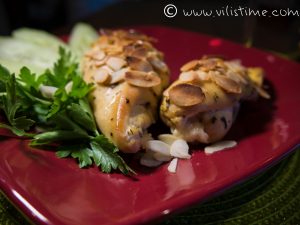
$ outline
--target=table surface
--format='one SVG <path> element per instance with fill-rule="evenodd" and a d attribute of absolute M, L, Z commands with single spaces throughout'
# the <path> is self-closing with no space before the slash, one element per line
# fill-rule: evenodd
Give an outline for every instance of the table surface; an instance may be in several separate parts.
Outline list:
<path fill-rule="evenodd" d="M 290 224 L 295 225 L 300 223 L 300 175 L 299 171 L 300 165 L 300 153 L 299 149 L 289 157 L 267 171 L 207 202 L 195 206 L 182 213 L 166 219 L 160 224 L 181 224 Z M 274 52 L 283 56 L 299 61 L 299 18 L 249 18 L 245 17 L 241 18 L 230 17 L 210 18 L 206 17 L 192 18 L 179 15 L 173 18 L 167 18 L 163 13 L 163 9 L 166 4 L 162 1 L 122 1 L 122 2 L 108 7 L 81 20 L 92 24 L 95 28 L 106 27 L 110 28 L 137 25 L 153 24 L 176 27 L 220 37 Z M 4 196 L 0 194 L 0 224 L 23 225 L 30 224 L 9 202 Z M 223 7 L 214 1 L 205 2 L 205 7 L 203 2 L 185 1 L 185 3 L 176 3 L 177 9 L 190 8 L 198 9 L 204 7 L 210 8 Z M 73 23 L 56 29 L 52 32 L 58 34 L 65 34 L 69 32 Z M 269 8 L 273 7 L 255 0 L 256 8 L 261 6 Z"/>

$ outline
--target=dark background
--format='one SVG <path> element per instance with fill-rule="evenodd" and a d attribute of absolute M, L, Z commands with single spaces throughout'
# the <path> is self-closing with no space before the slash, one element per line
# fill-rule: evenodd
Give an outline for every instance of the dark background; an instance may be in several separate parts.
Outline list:
<path fill-rule="evenodd" d="M 256 16 L 246 17 L 239 16 L 239 17 L 226 16 L 220 17 L 184 17 L 180 12 L 173 18 L 168 18 L 164 15 L 163 10 L 165 5 L 172 3 L 177 6 L 178 10 L 187 9 L 219 9 L 227 5 L 234 7 L 240 6 L 255 9 L 265 9 L 270 11 L 274 9 L 298 9 L 300 14 L 300 1 L 294 0 L 279 1 L 257 0 L 250 1 L 240 0 L 234 2 L 210 0 L 197 1 L 131 0 L 20 0 L 0 0 L 0 35 L 8 35 L 14 29 L 24 26 L 42 29 L 59 34 L 68 33 L 73 24 L 79 21 L 85 21 L 91 24 L 96 28 L 105 27 L 118 27 L 142 24 L 158 24 L 162 25 L 182 28 L 225 38 L 237 42 L 242 43 L 268 50 L 283 54 L 293 59 L 299 60 L 300 20 L 299 16 L 260 17 Z"/>

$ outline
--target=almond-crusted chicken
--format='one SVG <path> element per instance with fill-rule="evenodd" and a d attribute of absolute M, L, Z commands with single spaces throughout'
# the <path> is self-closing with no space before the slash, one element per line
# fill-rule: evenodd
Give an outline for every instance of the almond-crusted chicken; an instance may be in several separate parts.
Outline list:
<path fill-rule="evenodd" d="M 222 139 L 232 126 L 238 112 L 240 102 L 244 100 L 253 100 L 259 95 L 269 99 L 268 93 L 262 89 L 263 77 L 263 71 L 259 68 L 246 68 L 240 64 L 237 60 L 227 61 L 217 57 L 203 57 L 202 59 L 190 61 L 181 68 L 181 73 L 179 77 L 169 88 L 164 91 L 162 103 L 160 109 L 160 115 L 163 121 L 170 127 L 173 134 L 184 139 L 189 142 L 211 143 Z"/>
<path fill-rule="evenodd" d="M 102 32 L 100 38 L 95 42 L 90 50 L 85 55 L 82 65 L 84 73 L 84 78 L 86 82 L 95 84 L 95 88 L 91 94 L 90 98 L 97 124 L 104 135 L 110 139 L 121 151 L 131 153 L 137 152 L 151 136 L 147 132 L 147 128 L 156 121 L 158 102 L 161 96 L 163 89 L 167 87 L 169 80 L 169 70 L 163 60 L 163 54 L 154 48 L 152 44 L 154 40 L 147 36 L 138 33 L 134 31 L 127 31 L 121 30 L 111 31 L 107 30 Z"/>

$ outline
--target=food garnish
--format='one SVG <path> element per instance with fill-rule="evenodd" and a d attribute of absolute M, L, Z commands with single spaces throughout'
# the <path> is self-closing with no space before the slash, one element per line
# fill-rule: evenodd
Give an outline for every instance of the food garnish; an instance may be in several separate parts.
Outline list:
<path fill-rule="evenodd" d="M 52 68 L 38 75 L 32 72 L 27 67 L 23 67 L 17 75 L 11 73 L 4 67 L 0 65 L 0 108 L 3 112 L 7 120 L 5 123 L 1 122 L 0 127 L 8 129 L 18 136 L 24 136 L 30 139 L 30 146 L 37 147 L 53 146 L 56 151 L 56 155 L 61 158 L 70 156 L 77 159 L 80 168 L 89 166 L 96 164 L 104 173 L 109 173 L 114 170 L 118 170 L 127 175 L 134 172 L 125 162 L 118 153 L 119 149 L 113 144 L 98 130 L 88 99 L 88 95 L 93 89 L 93 85 L 85 83 L 79 71 L 78 64 L 75 62 L 70 53 L 63 48 L 59 48 L 59 58 Z M 36 126 L 41 132 L 37 133 L 33 131 Z"/>

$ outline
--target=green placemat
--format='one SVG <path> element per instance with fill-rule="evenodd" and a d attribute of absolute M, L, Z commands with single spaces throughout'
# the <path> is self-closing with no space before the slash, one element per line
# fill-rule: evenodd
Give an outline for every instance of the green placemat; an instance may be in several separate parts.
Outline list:
<path fill-rule="evenodd" d="M 263 225 L 282 225 L 287 224 L 292 225 L 296 225 L 300 224 L 300 152 L 298 148 L 294 154 L 269 170 L 251 179 L 244 183 L 229 190 L 222 195 L 202 204 L 200 204 L 184 213 L 178 215 L 162 223 L 164 225 L 170 224 L 175 225 L 195 224 L 204 225 L 248 225 L 252 224 Z"/>
<path fill-rule="evenodd" d="M 300 153 L 299 148 L 294 154 L 281 162 L 267 171 L 255 177 L 240 185 L 229 190 L 225 193 L 205 203 L 200 204 L 192 208 L 185 212 L 175 216 L 163 222 L 161 225 L 185 225 L 199 224 L 212 225 L 216 224 L 237 225 L 242 224 L 248 225 L 252 224 L 271 225 L 282 225 L 287 224 L 292 225 L 296 225 L 300 224 Z M 28 223 L 16 209 L 5 199 L 3 195 L 0 195 L 0 225 L 27 225 Z"/>

